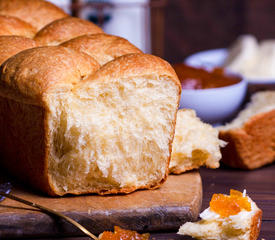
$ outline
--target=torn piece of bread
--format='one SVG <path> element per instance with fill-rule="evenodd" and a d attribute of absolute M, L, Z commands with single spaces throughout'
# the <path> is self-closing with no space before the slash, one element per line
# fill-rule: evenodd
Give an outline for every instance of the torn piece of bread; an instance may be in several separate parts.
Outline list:
<path fill-rule="evenodd" d="M 87 34 L 91 34 L 102 33 L 103 31 L 102 29 L 93 23 L 89 21 L 82 19 L 74 17 L 67 17 L 65 18 L 59 19 L 50 23 L 43 28 L 35 35 L 34 40 L 41 46 L 47 46 L 45 45 L 51 46 L 58 45 L 73 38 Z"/>
<path fill-rule="evenodd" d="M 85 35 L 75 38 L 63 43 L 62 46 L 71 48 L 78 51 L 86 53 L 94 58 L 98 61 L 101 66 L 108 62 L 120 56 L 132 53 L 142 53 L 142 51 L 125 39 L 120 37 L 101 33 L 98 34 L 93 34 Z"/>
<path fill-rule="evenodd" d="M 55 20 L 68 16 L 64 11 L 53 4 L 47 1 L 41 0 L 0 0 L 0 15 L 13 16 L 18 18 L 30 24 L 38 30 L 40 29 L 49 23 Z"/>
<path fill-rule="evenodd" d="M 6 60 L 16 54 L 26 49 L 32 48 L 36 47 L 36 42 L 33 40 L 28 38 L 17 36 L 0 36 L 0 64 L 1 64 Z"/>
<path fill-rule="evenodd" d="M 255 67 L 256 58 L 258 53 L 258 43 L 256 38 L 252 35 L 246 34 L 248 35 L 243 35 L 238 38 L 233 44 L 231 48 L 229 49 L 227 58 L 225 60 L 224 65 L 228 70 L 246 75 L 248 73 Z"/>
<path fill-rule="evenodd" d="M 52 195 L 95 193 L 101 194 L 122 193 L 128 193 L 141 188 L 149 189 L 159 187 L 165 180 L 167 176 L 181 87 L 178 79 L 172 67 L 165 61 L 157 57 L 144 54 L 133 54 L 125 55 L 109 62 L 99 69 L 99 64 L 87 54 L 77 52 L 71 49 L 58 46 L 59 47 L 40 47 L 23 51 L 9 59 L 1 67 L 0 96 L 0 144 L 1 164 L 14 175 L 40 190 Z"/>
<path fill-rule="evenodd" d="M 206 209 L 200 214 L 201 220 L 195 223 L 187 222 L 180 227 L 178 234 L 191 236 L 196 239 L 215 240 L 257 240 L 260 231 L 262 212 L 251 198 L 242 193 L 232 189 L 229 196 L 221 194 L 214 194 L 210 203 L 210 207 Z"/>
<path fill-rule="evenodd" d="M 255 169 L 275 161 L 275 91 L 265 91 L 256 93 L 252 96 L 251 101 L 239 114 L 232 122 L 218 128 L 220 133 L 219 134 L 220 138 L 229 143 L 226 147 L 222 149 L 222 161 L 226 164 L 232 167 L 246 169 Z"/>
<path fill-rule="evenodd" d="M 0 15 L 0 36 L 14 35 L 18 36 L 22 36 L 26 37 L 31 38 L 35 35 L 36 31 L 34 27 L 28 23 L 18 18 L 10 16 L 6 16 Z"/>
<path fill-rule="evenodd" d="M 195 111 L 190 109 L 180 109 L 177 114 L 177 120 L 175 134 L 173 142 L 171 159 L 169 167 L 169 171 L 172 173 L 179 174 L 186 171 L 198 168 L 202 166 L 206 166 L 212 168 L 218 168 L 221 157 L 220 147 L 224 146 L 226 143 L 218 139 L 218 131 L 210 125 L 202 122 L 196 115 Z"/>

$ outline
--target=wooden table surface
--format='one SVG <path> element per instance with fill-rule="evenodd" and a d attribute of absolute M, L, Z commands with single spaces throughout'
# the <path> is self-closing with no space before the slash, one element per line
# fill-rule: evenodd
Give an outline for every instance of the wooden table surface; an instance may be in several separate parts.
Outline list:
<path fill-rule="evenodd" d="M 202 168 L 200 171 L 203 183 L 203 200 L 202 209 L 207 208 L 211 197 L 213 193 L 229 193 L 230 188 L 241 190 L 246 189 L 248 194 L 257 204 L 263 211 L 263 220 L 259 239 L 271 240 L 275 238 L 275 164 L 273 164 L 260 169 L 252 171 L 246 171 L 231 169 L 224 167 L 214 170 Z M 192 238 L 177 235 L 176 233 L 151 233 L 151 236 L 157 240 L 187 240 Z M 75 238 L 66 238 L 66 240 L 88 240 L 88 238 L 82 237 Z"/>

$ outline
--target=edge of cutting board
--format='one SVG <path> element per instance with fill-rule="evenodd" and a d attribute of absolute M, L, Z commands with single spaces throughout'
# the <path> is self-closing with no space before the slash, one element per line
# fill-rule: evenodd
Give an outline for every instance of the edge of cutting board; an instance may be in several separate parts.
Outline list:
<path fill-rule="evenodd" d="M 198 171 L 193 171 L 180 175 L 170 175 L 167 180 L 159 189 L 153 190 L 144 190 L 125 195 L 99 196 L 95 195 L 73 196 L 58 198 L 51 198 L 26 190 L 17 185 L 12 191 L 13 194 L 61 212 L 77 221 L 93 233 L 98 234 L 106 230 L 112 230 L 113 226 L 117 225 L 123 228 L 134 230 L 141 232 L 166 231 L 177 231 L 180 225 L 187 221 L 193 221 L 197 219 L 201 207 L 202 197 L 202 184 L 200 175 Z M 84 235 L 80 231 L 70 224 L 60 219 L 48 215 L 36 210 L 32 210 L 24 205 L 9 199 L 5 199 L 0 205 L 0 238 L 68 236 Z"/>

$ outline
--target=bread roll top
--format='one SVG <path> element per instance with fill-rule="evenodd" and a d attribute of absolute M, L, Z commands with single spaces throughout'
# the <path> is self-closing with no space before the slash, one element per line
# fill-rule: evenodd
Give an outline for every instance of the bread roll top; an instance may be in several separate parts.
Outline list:
<path fill-rule="evenodd" d="M 70 40 L 66 42 L 62 43 L 62 46 L 71 48 L 81 52 L 83 52 L 93 57 L 102 65 L 118 57 L 126 54 L 135 53 L 142 53 L 142 51 L 125 39 L 120 37 L 101 33 L 98 34 L 94 34 L 84 35 Z"/>
<path fill-rule="evenodd" d="M 49 23 L 55 20 L 69 16 L 65 12 L 53 4 L 49 2 L 41 0 L 0 0 L 0 14 L 3 15 L 13 16 L 23 20 L 27 22 L 33 26 L 38 30 L 40 29 Z"/>
<path fill-rule="evenodd" d="M 36 47 L 36 44 L 34 40 L 25 37 L 19 36 L 0 36 L 0 64 L 1 64 L 9 58 L 14 55 L 26 49 L 32 48 Z"/>
<path fill-rule="evenodd" d="M 20 19 L 15 17 L 9 16 L 0 15 L 0 35 L 12 35 L 23 36 L 31 38 L 35 36 L 36 31 L 34 27 L 28 23 Z"/>
<path fill-rule="evenodd" d="M 39 45 L 57 45 L 61 43 L 82 35 L 89 34 L 102 33 L 103 31 L 102 29 L 93 23 L 79 18 L 71 17 L 67 17 L 55 21 L 49 24 L 39 31 L 36 35 L 34 39 L 36 40 Z"/>
<path fill-rule="evenodd" d="M 113 60 L 102 66 L 99 71 L 97 71 L 92 75 L 83 80 L 80 84 L 85 87 L 90 81 L 110 81 L 114 79 L 125 78 L 129 78 L 139 76 L 152 76 L 160 78 L 161 77 L 166 77 L 172 80 L 179 87 L 179 91 L 181 91 L 181 86 L 177 76 L 174 70 L 169 63 L 162 59 L 158 57 L 152 55 L 140 53 L 135 53 L 131 54 L 124 55 Z"/>
<path fill-rule="evenodd" d="M 71 49 L 58 46 L 59 47 L 42 47 L 29 49 L 21 52 L 7 60 L 0 68 L 1 75 L 0 88 L 0 94 L 6 97 L 36 105 L 40 105 L 43 100 L 44 94 L 51 93 L 59 93 L 70 90 L 76 83 L 80 81 L 86 76 L 94 72 L 99 68 L 99 64 L 91 57 L 83 53 L 77 52 Z"/>

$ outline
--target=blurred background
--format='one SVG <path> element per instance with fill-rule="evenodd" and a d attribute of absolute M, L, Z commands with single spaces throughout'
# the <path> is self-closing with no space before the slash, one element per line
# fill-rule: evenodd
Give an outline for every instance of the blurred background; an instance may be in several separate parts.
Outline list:
<path fill-rule="evenodd" d="M 185 57 L 189 55 L 202 50 L 228 47 L 239 35 L 247 33 L 255 35 L 259 40 L 266 39 L 275 38 L 275 0 L 212 0 L 210 1 L 204 0 L 102 0 L 50 0 L 64 9 L 71 14 L 94 22 L 102 27 L 106 33 L 122 36 L 126 38 L 145 52 L 154 54 L 162 57 L 172 63 L 178 62 L 182 62 Z"/>

